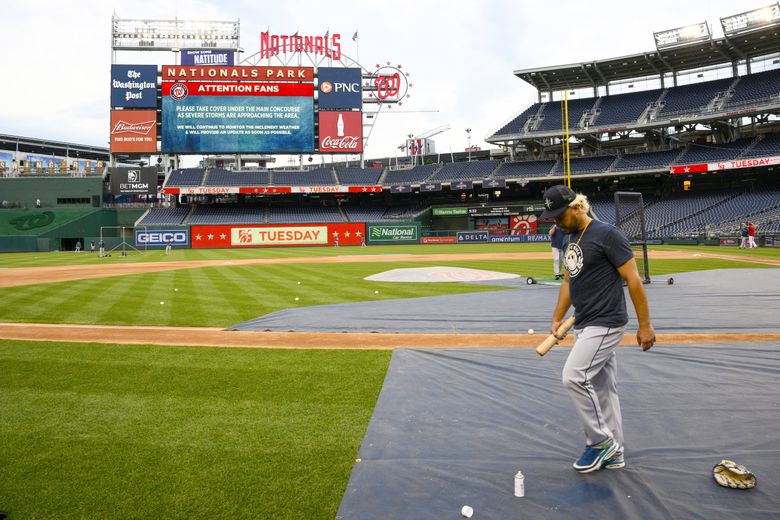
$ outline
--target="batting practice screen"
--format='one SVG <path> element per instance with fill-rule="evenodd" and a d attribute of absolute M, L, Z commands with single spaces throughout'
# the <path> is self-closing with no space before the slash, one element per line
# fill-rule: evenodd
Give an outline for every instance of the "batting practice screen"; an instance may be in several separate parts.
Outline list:
<path fill-rule="evenodd" d="M 632 246 L 640 248 L 636 255 L 637 266 L 644 283 L 650 283 L 649 267 L 647 245 L 647 237 L 642 194 L 633 192 L 616 192 L 614 196 L 616 216 L 616 226 L 623 231 L 628 238 Z"/>

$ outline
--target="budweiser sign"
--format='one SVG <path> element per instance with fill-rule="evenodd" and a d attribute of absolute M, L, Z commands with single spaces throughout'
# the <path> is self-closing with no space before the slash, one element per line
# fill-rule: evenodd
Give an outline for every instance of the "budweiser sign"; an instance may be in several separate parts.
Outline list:
<path fill-rule="evenodd" d="M 359 153 L 363 152 L 362 133 L 362 112 L 346 111 L 319 111 L 319 151 L 325 153 Z"/>
<path fill-rule="evenodd" d="M 137 123 L 131 123 L 120 120 L 116 124 L 112 130 L 111 134 L 124 133 L 131 133 L 141 135 L 147 135 L 156 124 L 155 120 L 148 121 Z"/>
<path fill-rule="evenodd" d="M 157 119 L 155 110 L 112 110 L 110 121 L 110 153 L 157 153 Z"/>

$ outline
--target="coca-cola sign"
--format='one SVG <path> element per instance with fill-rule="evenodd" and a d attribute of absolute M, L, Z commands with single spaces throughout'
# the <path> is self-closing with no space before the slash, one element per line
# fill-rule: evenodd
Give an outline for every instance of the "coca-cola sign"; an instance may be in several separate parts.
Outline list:
<path fill-rule="evenodd" d="M 359 153 L 363 152 L 362 133 L 362 113 L 349 111 L 319 111 L 319 151 L 325 153 Z"/>
<path fill-rule="evenodd" d="M 110 153 L 157 153 L 157 116 L 155 110 L 111 110 L 110 141 Z"/>

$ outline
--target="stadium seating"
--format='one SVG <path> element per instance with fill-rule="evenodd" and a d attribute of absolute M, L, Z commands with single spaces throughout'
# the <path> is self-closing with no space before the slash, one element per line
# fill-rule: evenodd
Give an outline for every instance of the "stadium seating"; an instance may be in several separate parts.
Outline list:
<path fill-rule="evenodd" d="M 544 109 L 541 115 L 543 118 L 540 124 L 534 131 L 539 132 L 561 131 L 563 127 L 562 101 L 558 101 L 545 104 Z M 578 128 L 579 122 L 586 110 L 592 109 L 596 101 L 596 98 L 588 98 L 584 99 L 568 100 L 568 122 L 570 131 Z"/>
<path fill-rule="evenodd" d="M 555 160 L 542 160 L 540 161 L 509 162 L 500 164 L 499 168 L 494 173 L 493 177 L 497 179 L 510 179 L 548 176 L 556 162 Z"/>
<path fill-rule="evenodd" d="M 760 139 L 750 148 L 742 154 L 740 158 L 750 158 L 774 156 L 780 155 L 780 134 L 766 134 Z"/>
<path fill-rule="evenodd" d="M 309 223 L 332 222 L 342 222 L 345 220 L 337 207 L 302 207 L 298 206 L 294 207 L 285 206 L 279 207 L 270 206 L 268 214 L 268 223 Z"/>
<path fill-rule="evenodd" d="M 336 169 L 336 174 L 339 185 L 377 185 L 380 177 L 383 170 L 380 168 L 352 168 L 340 167 Z"/>
<path fill-rule="evenodd" d="M 523 128 L 529 117 L 537 113 L 541 105 L 540 103 L 535 103 L 515 117 L 494 133 L 494 135 L 505 135 L 522 133 Z"/>
<path fill-rule="evenodd" d="M 272 173 L 272 184 L 278 186 L 303 186 L 326 185 L 336 185 L 336 180 L 332 168 L 318 168 L 307 171 L 278 171 L 274 170 Z"/>
<path fill-rule="evenodd" d="M 755 138 L 741 138 L 730 143 L 714 144 L 716 143 L 700 144 L 692 143 L 687 151 L 680 156 L 675 163 L 679 164 L 693 164 L 713 162 L 737 159 L 751 144 Z"/>
<path fill-rule="evenodd" d="M 232 171 L 221 169 L 209 169 L 204 184 L 206 186 L 262 186 L 270 184 L 270 172 L 266 170 L 256 171 Z"/>
<path fill-rule="evenodd" d="M 204 172 L 202 168 L 188 168 L 184 169 L 171 170 L 165 185 L 169 187 L 189 187 L 200 186 L 203 180 Z"/>
<path fill-rule="evenodd" d="M 486 160 L 484 161 L 458 162 L 452 163 L 446 163 L 432 176 L 427 180 L 430 182 L 437 182 L 458 181 L 462 180 L 467 181 L 481 180 L 489 177 L 499 164 L 497 160 Z"/>
<path fill-rule="evenodd" d="M 598 107 L 598 115 L 589 127 L 614 126 L 635 123 L 650 104 L 657 102 L 664 89 L 655 89 L 652 90 L 605 96 L 601 97 L 601 101 Z"/>
<path fill-rule="evenodd" d="M 717 94 L 728 90 L 731 84 L 735 81 L 733 77 L 718 80 L 696 83 L 669 88 L 662 102 L 662 107 L 659 112 L 665 116 L 687 113 L 694 113 L 702 110 L 715 98 Z"/>
<path fill-rule="evenodd" d="M 574 174 L 584 173 L 605 172 L 612 164 L 616 160 L 616 156 L 612 155 L 594 156 L 587 157 L 571 158 L 570 163 L 571 173 Z M 553 175 L 560 175 L 564 174 L 565 165 L 563 161 L 559 161 L 556 165 L 553 171 Z"/>
<path fill-rule="evenodd" d="M 367 207 L 357 206 L 353 207 L 347 206 L 342 207 L 350 222 L 370 222 L 379 221 L 384 219 L 385 208 L 373 207 Z"/>
<path fill-rule="evenodd" d="M 418 184 L 425 181 L 435 171 L 442 165 L 438 164 L 430 164 L 428 165 L 419 165 L 410 169 L 396 170 L 388 170 L 383 183 L 385 185 L 391 185 Z"/>
<path fill-rule="evenodd" d="M 770 71 L 752 74 L 741 77 L 734 90 L 734 94 L 728 101 L 727 107 L 732 108 L 759 101 L 762 101 L 774 97 L 776 100 L 780 94 L 780 69 L 776 69 Z"/>
<path fill-rule="evenodd" d="M 232 224 L 260 224 L 265 222 L 265 215 L 264 208 L 260 207 L 243 207 L 228 205 L 201 205 L 195 209 L 188 219 L 186 223 L 192 225 L 209 225 Z"/>
<path fill-rule="evenodd" d="M 625 154 L 619 157 L 612 167 L 612 171 L 631 171 L 654 170 L 660 170 L 668 168 L 670 164 L 675 164 L 675 160 L 684 151 L 680 149 L 673 149 L 671 150 L 639 153 Z"/>
<path fill-rule="evenodd" d="M 183 207 L 167 208 L 151 208 L 137 224 L 140 226 L 165 225 L 180 225 L 189 212 L 190 208 L 189 206 L 181 206 Z"/>

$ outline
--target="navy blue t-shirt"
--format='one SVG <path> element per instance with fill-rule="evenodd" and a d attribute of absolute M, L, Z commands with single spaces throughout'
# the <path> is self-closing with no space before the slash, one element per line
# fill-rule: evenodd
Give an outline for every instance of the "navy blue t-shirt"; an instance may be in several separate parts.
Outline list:
<path fill-rule="evenodd" d="M 630 244 L 623 232 L 611 225 L 594 219 L 588 226 L 577 246 L 581 231 L 570 235 L 565 257 L 565 265 L 570 277 L 570 294 L 576 317 L 575 324 L 577 328 L 588 326 L 616 327 L 625 325 L 628 321 L 625 297 L 622 280 L 617 268 L 621 266 L 634 257 Z"/>
<path fill-rule="evenodd" d="M 558 249 L 565 249 L 566 244 L 567 236 L 561 229 L 556 227 L 551 237 L 552 247 Z"/>

